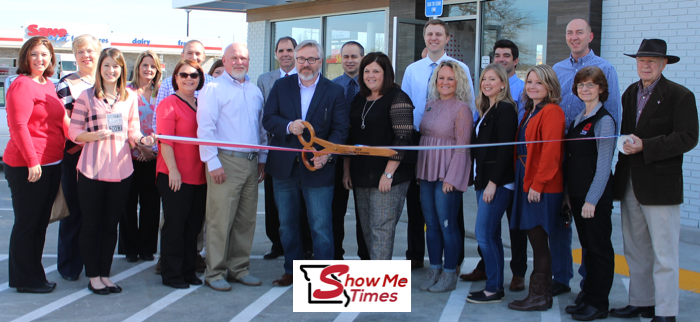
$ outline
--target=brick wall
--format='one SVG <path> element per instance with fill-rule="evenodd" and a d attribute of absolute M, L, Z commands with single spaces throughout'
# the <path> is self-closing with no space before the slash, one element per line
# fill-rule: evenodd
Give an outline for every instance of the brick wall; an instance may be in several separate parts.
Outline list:
<path fill-rule="evenodd" d="M 248 23 L 247 45 L 249 50 L 250 62 L 248 75 L 253 83 L 257 83 L 258 76 L 268 71 L 270 67 L 270 61 L 272 48 L 269 40 L 271 37 L 271 25 L 269 21 L 259 21 Z"/>
<path fill-rule="evenodd" d="M 681 57 L 681 62 L 667 66 L 664 72 L 665 77 L 688 88 L 696 94 L 696 104 L 700 107 L 700 35 L 700 1 L 674 0 L 604 0 L 601 40 L 601 57 L 607 60 L 616 67 L 622 92 L 628 86 L 639 79 L 636 70 L 636 61 L 632 58 L 623 55 L 623 53 L 635 53 L 643 38 L 659 38 L 667 41 L 669 54 Z M 685 155 L 683 168 L 684 180 L 684 203 L 681 207 L 681 225 L 698 228 L 700 221 L 700 146 L 696 148 Z"/>

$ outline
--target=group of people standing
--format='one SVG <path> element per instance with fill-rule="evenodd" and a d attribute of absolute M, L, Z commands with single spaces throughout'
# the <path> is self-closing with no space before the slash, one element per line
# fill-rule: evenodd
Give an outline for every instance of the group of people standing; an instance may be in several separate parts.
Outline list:
<path fill-rule="evenodd" d="M 123 291 L 109 279 L 120 220 L 122 249 L 129 261 L 152 260 L 156 250 L 160 200 L 163 205 L 160 272 L 163 284 L 179 289 L 204 283 L 196 275 L 201 257 L 205 283 L 218 292 L 231 290 L 230 281 L 256 287 L 263 282 L 250 273 L 250 256 L 257 212 L 258 184 L 266 180 L 266 231 L 273 245 L 265 260 L 284 256 L 284 274 L 272 284 L 283 287 L 293 284 L 293 260 L 314 258 L 320 260 L 343 259 L 344 219 L 350 189 L 353 193 L 357 218 L 358 255 L 363 259 L 383 260 L 392 259 L 396 227 L 405 202 L 409 203 L 409 248 L 406 254 L 415 269 L 423 266 L 426 239 L 430 266 L 420 290 L 434 292 L 455 290 L 458 280 L 486 280 L 485 290 L 469 293 L 470 303 L 492 303 L 504 300 L 504 256 L 500 224 L 504 211 L 508 217 L 513 248 L 511 291 L 524 291 L 528 240 L 532 245 L 534 261 L 527 298 L 508 304 L 513 310 L 546 310 L 552 307 L 552 297 L 570 291 L 569 282 L 573 277 L 571 221 L 575 222 L 583 250 L 581 293 L 567 310 L 576 321 L 606 318 L 614 271 L 611 216 L 613 198 L 622 200 L 623 232 L 631 276 L 630 306 L 609 311 L 617 317 L 654 316 L 657 321 L 672 321 L 677 313 L 679 206 L 682 201 L 682 155 L 697 145 L 698 125 L 693 93 L 661 76 L 664 67 L 679 60 L 666 54 L 665 41 L 645 38 L 636 57 L 640 79 L 620 99 L 615 69 L 587 46 L 594 37 L 588 22 L 577 18 L 568 24 L 565 37 L 572 56 L 552 67 L 538 64 L 526 70 L 524 82 L 517 77 L 518 47 L 504 38 L 494 44 L 495 62 L 482 70 L 477 94 L 467 66 L 444 53 L 451 31 L 447 23 L 434 18 L 423 27 L 427 56 L 406 68 L 401 87 L 396 82 L 390 59 L 380 51 L 366 54 L 361 44 L 349 41 L 340 49 L 344 74 L 331 82 L 320 74 L 324 52 L 316 41 L 279 38 L 274 51 L 280 68 L 260 76 L 257 86 L 248 80 L 249 54 L 244 44 L 232 43 L 207 74 L 203 73 L 204 48 L 199 41 L 188 41 L 171 77 L 161 82 L 160 63 L 156 54 L 147 50 L 138 57 L 131 83 L 127 84 L 124 55 L 115 48 L 101 49 L 96 38 L 84 34 L 72 43 L 81 70 L 60 80 L 57 91 L 49 79 L 55 60 L 50 41 L 40 36 L 27 40 L 20 53 L 18 78 L 9 88 L 7 109 L 11 135 L 5 157 L 7 178 L 12 192 L 15 219 L 10 246 L 10 285 L 20 292 L 47 293 L 57 285 L 46 280 L 40 261 L 52 203 L 61 182 L 72 215 L 60 224 L 59 271 L 66 280 L 77 280 L 84 264 L 89 289 L 98 295 Z M 392 157 L 321 155 L 310 158 L 314 171 L 305 168 L 301 154 L 274 150 L 189 145 L 163 139 L 156 144 L 156 134 L 301 149 L 297 136 L 306 134 L 303 120 L 313 125 L 317 137 L 338 144 L 381 146 L 459 146 L 482 143 L 488 147 L 401 151 Z M 475 231 L 483 261 L 469 274 L 459 274 L 464 254 L 463 194 L 473 184 L 479 206 Z M 623 146 L 614 178 L 611 171 L 616 134 L 630 134 Z"/>

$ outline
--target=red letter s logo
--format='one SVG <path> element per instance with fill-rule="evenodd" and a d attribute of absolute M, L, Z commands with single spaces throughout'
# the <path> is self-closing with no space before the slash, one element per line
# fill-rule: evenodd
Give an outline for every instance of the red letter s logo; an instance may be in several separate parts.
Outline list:
<path fill-rule="evenodd" d="M 329 275 L 335 273 L 340 276 L 349 272 L 349 266 L 345 265 L 333 265 L 323 269 L 321 273 L 320 278 L 321 282 L 337 287 L 333 290 L 327 291 L 322 291 L 318 289 L 313 292 L 313 297 L 320 299 L 329 299 L 337 297 L 341 295 L 344 288 L 341 282 L 327 277 Z"/>
<path fill-rule="evenodd" d="M 34 24 L 27 26 L 28 32 L 28 34 L 27 35 L 31 37 L 31 36 L 35 36 L 39 34 L 39 32 L 37 29 L 38 25 Z"/>

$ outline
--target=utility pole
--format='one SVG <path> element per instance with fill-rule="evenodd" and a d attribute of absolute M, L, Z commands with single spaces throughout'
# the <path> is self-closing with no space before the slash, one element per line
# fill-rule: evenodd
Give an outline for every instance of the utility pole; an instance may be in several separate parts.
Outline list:
<path fill-rule="evenodd" d="M 187 37 L 189 37 L 189 15 L 192 10 L 190 9 L 185 9 L 185 10 L 187 14 Z"/>

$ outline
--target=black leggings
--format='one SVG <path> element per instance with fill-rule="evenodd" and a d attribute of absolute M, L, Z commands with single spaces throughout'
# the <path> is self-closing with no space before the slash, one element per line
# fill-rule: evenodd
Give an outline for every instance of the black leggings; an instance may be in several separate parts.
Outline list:
<path fill-rule="evenodd" d="M 126 201 L 128 197 L 131 180 L 131 176 L 119 182 L 109 182 L 90 179 L 79 172 L 77 187 L 83 220 L 80 238 L 80 247 L 85 266 L 86 276 L 90 278 L 97 277 L 109 277 L 114 253 L 117 241 L 117 226 L 124 213 Z"/>
<path fill-rule="evenodd" d="M 527 231 L 527 235 L 533 249 L 533 274 L 540 273 L 551 275 L 551 261 L 552 263 L 551 253 L 549 247 L 549 239 L 547 233 L 542 226 L 537 226 Z"/>

